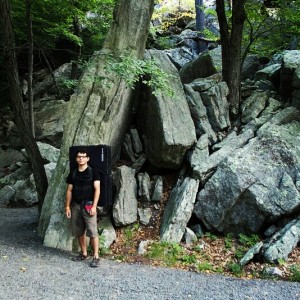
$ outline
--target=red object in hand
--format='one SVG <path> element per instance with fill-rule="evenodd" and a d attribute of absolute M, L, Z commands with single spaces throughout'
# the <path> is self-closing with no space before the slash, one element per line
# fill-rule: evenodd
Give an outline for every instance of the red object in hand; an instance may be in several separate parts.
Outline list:
<path fill-rule="evenodd" d="M 89 214 L 91 210 L 93 205 L 91 204 L 87 204 L 84 206 L 86 211 L 87 211 Z"/>

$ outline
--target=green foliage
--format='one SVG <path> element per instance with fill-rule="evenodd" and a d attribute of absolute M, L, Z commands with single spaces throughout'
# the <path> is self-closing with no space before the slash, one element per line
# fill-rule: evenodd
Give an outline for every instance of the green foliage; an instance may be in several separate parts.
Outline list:
<path fill-rule="evenodd" d="M 202 262 L 198 264 L 197 264 L 196 268 L 197 266 L 197 270 L 201 272 L 202 271 L 212 271 L 213 269 L 213 265 L 210 263 L 206 261 Z"/>
<path fill-rule="evenodd" d="M 157 44 L 159 49 L 161 50 L 174 48 L 175 46 L 174 42 L 168 37 L 160 37 L 156 38 L 156 44 Z"/>
<path fill-rule="evenodd" d="M 184 248 L 181 245 L 176 243 L 160 242 L 156 242 L 152 243 L 146 255 L 149 258 L 163 261 L 167 266 L 174 266 L 177 262 L 178 261 L 183 261 L 187 264 L 194 260 L 194 258 L 188 259 L 186 254 L 185 256 L 184 252 Z"/>
<path fill-rule="evenodd" d="M 243 41 L 243 47 L 244 55 L 249 52 L 269 57 L 275 53 L 288 48 L 292 41 L 299 35 L 300 27 L 300 9 L 299 4 L 297 5 L 295 1 L 288 3 L 283 0 L 276 1 L 277 7 L 271 9 L 267 8 L 260 2 L 254 0 L 246 1 L 245 7 L 247 14 L 247 19 L 244 26 Z"/>
<path fill-rule="evenodd" d="M 207 234 L 206 232 L 204 236 L 211 240 L 217 240 L 217 236 L 214 234 L 210 232 L 207 232 Z"/>
<path fill-rule="evenodd" d="M 180 259 L 183 263 L 188 265 L 195 264 L 197 262 L 197 258 L 195 254 L 184 254 Z"/>
<path fill-rule="evenodd" d="M 291 266 L 290 270 L 292 275 L 291 274 L 290 279 L 291 281 L 300 282 L 300 266 L 296 265 L 292 265 L 294 266 Z"/>
<path fill-rule="evenodd" d="M 139 224 L 132 224 L 134 225 L 130 225 L 125 228 L 124 233 L 126 240 L 126 241 L 130 242 L 130 239 L 131 241 L 138 230 L 139 228 Z"/>
<path fill-rule="evenodd" d="M 121 54 L 117 56 L 112 54 L 107 56 L 105 69 L 110 72 L 114 72 L 120 76 L 126 83 L 132 89 L 136 83 L 140 80 L 145 84 L 151 88 L 154 95 L 158 95 L 162 90 L 172 96 L 173 92 L 169 85 L 169 79 L 172 75 L 168 74 L 161 69 L 158 65 L 156 61 L 152 59 L 144 60 L 140 60 L 135 58 L 128 53 L 126 54 Z"/>
<path fill-rule="evenodd" d="M 231 234 L 227 234 L 224 240 L 225 248 L 227 249 L 231 249 L 233 245 L 233 235 Z"/>
<path fill-rule="evenodd" d="M 60 39 L 66 39 L 78 46 L 89 45 L 83 49 L 90 53 L 93 51 L 97 39 L 97 43 L 101 42 L 107 31 L 112 18 L 112 12 L 115 0 L 70 1 L 64 0 L 36 0 L 32 2 L 31 9 L 34 44 L 42 48 L 55 48 L 55 43 Z M 13 21 L 15 30 L 17 44 L 22 44 L 27 41 L 27 31 L 26 24 L 25 1 L 17 0 L 11 0 Z M 79 35 L 74 31 L 74 23 L 75 19 L 79 24 L 81 31 Z"/>
<path fill-rule="evenodd" d="M 233 262 L 231 262 L 227 264 L 227 266 L 228 270 L 234 274 L 235 276 L 239 277 L 243 275 L 244 271 L 242 266 L 237 263 Z"/>
<path fill-rule="evenodd" d="M 246 253 L 247 252 L 247 248 L 243 247 L 245 246 L 239 246 L 241 247 L 237 247 L 234 253 L 234 255 L 237 259 L 241 259 Z"/>
<path fill-rule="evenodd" d="M 252 247 L 253 246 L 257 243 L 258 243 L 260 239 L 258 235 L 254 234 L 253 234 L 249 236 L 243 234 L 239 234 L 239 242 L 243 245 L 248 247 Z"/>

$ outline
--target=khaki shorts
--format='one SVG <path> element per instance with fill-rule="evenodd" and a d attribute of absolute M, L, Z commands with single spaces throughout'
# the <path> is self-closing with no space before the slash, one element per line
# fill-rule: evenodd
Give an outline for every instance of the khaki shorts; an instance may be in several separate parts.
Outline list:
<path fill-rule="evenodd" d="M 93 238 L 98 237 L 97 220 L 97 214 L 90 216 L 87 212 L 82 205 L 76 203 L 72 203 L 71 208 L 71 220 L 72 234 L 77 237 L 81 236 L 86 233 L 87 237 Z"/>

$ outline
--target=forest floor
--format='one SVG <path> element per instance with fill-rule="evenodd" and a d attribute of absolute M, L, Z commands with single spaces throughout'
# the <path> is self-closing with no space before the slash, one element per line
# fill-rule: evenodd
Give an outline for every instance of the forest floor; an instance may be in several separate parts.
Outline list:
<path fill-rule="evenodd" d="M 216 273 L 235 277 L 244 278 L 279 279 L 283 280 L 300 281 L 300 245 L 297 246 L 289 256 L 287 260 L 278 262 L 278 265 L 257 261 L 253 261 L 243 267 L 239 266 L 239 261 L 249 249 L 249 248 L 262 239 L 257 235 L 233 237 L 232 235 L 222 236 L 207 232 L 194 243 L 189 245 L 183 243 L 177 244 L 163 243 L 159 241 L 159 229 L 160 223 L 169 194 L 176 181 L 174 174 L 164 175 L 164 191 L 162 200 L 159 209 L 152 207 L 153 215 L 150 224 L 146 226 L 137 223 L 126 227 L 116 229 L 117 235 L 117 240 L 111 247 L 110 251 L 102 253 L 105 258 L 131 263 L 137 263 L 149 265 L 183 269 L 195 272 Z M 142 255 L 138 253 L 138 248 L 141 241 L 148 241 L 146 248 L 146 252 Z M 281 273 L 280 277 L 277 275 L 271 275 L 265 270 L 270 269 Z"/>

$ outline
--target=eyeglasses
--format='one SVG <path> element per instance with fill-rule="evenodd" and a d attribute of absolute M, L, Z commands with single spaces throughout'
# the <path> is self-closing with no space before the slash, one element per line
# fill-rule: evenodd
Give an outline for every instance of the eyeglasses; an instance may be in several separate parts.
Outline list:
<path fill-rule="evenodd" d="M 75 157 L 79 159 L 82 158 L 87 158 L 86 154 L 85 156 L 77 156 Z"/>

